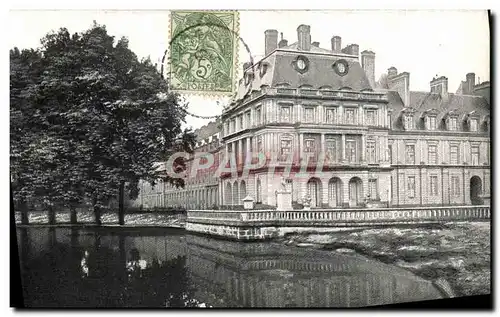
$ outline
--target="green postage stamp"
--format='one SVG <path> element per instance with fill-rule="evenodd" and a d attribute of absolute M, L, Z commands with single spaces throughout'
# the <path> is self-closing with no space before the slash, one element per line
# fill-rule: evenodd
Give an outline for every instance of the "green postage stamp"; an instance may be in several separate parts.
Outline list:
<path fill-rule="evenodd" d="M 239 13 L 235 11 L 172 11 L 170 19 L 170 64 L 169 77 L 172 89 L 178 92 L 223 95 L 230 95 L 235 91 L 237 56 L 238 58 L 239 26 Z"/>

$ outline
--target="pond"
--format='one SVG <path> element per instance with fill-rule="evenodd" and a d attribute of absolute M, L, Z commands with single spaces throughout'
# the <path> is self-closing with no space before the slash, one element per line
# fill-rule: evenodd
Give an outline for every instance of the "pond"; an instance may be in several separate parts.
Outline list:
<path fill-rule="evenodd" d="M 16 229 L 21 267 L 21 274 L 25 305 L 29 307 L 355 307 L 437 299 L 444 296 L 432 283 L 417 277 L 403 269 L 360 256 L 306 248 L 294 247 L 272 242 L 247 243 L 226 241 L 202 236 L 185 234 L 183 230 L 167 229 L 103 229 L 33 227 Z"/>

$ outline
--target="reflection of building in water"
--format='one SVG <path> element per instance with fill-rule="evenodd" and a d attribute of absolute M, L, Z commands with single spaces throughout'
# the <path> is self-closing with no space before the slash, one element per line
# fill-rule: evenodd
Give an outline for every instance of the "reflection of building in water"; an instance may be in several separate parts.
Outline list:
<path fill-rule="evenodd" d="M 208 301 L 210 297 L 219 297 L 224 294 L 224 305 L 248 307 L 350 307 L 385 304 L 442 298 L 440 292 L 429 282 L 418 278 L 405 270 L 378 262 L 359 257 L 329 254 L 321 251 L 292 248 L 282 248 L 282 252 L 273 254 L 257 252 L 239 255 L 225 252 L 203 245 L 206 239 L 188 236 L 188 264 L 194 281 L 200 290 L 199 295 L 201 301 Z M 228 249 L 234 243 L 228 242 Z M 256 250 L 261 249 L 257 245 Z"/>
<path fill-rule="evenodd" d="M 49 250 L 49 241 L 77 246 L 91 250 L 95 249 L 97 245 L 126 254 L 123 265 L 132 260 L 150 264 L 155 259 L 161 263 L 186 255 L 186 265 L 191 283 L 197 288 L 196 299 L 215 307 L 350 307 L 385 304 L 441 298 L 442 296 L 432 283 L 418 278 L 406 270 L 358 256 L 351 256 L 316 250 L 288 247 L 275 243 L 239 243 L 188 235 L 166 235 L 159 233 L 143 236 L 137 234 L 123 235 L 96 235 L 93 231 L 79 230 L 77 235 L 69 229 L 58 228 L 50 234 L 48 229 L 36 230 L 37 235 L 17 232 L 29 247 L 29 257 L 35 256 L 42 250 Z M 150 281 L 152 285 L 161 281 Z M 132 250 L 138 250 L 134 257 Z M 55 240 L 49 237 L 53 233 Z M 81 265 L 79 257 L 77 265 Z"/>
<path fill-rule="evenodd" d="M 171 256 L 186 255 L 191 279 L 198 290 L 196 294 L 199 300 L 214 306 L 243 307 L 350 307 L 385 304 L 441 298 L 441 295 L 431 282 L 425 281 L 402 269 L 360 257 L 328 253 L 321 251 L 287 247 L 278 244 L 262 243 L 243 244 L 188 235 L 184 237 L 130 237 L 127 245 L 138 249 L 142 259 L 158 258 L 162 262 Z M 171 254 L 163 252 L 164 248 L 172 250 Z"/>

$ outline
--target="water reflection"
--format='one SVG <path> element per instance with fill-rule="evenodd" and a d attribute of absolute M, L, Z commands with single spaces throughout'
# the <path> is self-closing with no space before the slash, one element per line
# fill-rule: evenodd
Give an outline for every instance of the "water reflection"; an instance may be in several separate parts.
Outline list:
<path fill-rule="evenodd" d="M 236 243 L 196 236 L 175 234 L 165 234 L 165 231 L 127 232 L 120 231 L 114 234 L 104 231 L 84 230 L 31 228 L 17 230 L 19 245 L 25 301 L 27 306 L 62 307 L 238 307 L 354 307 L 441 298 L 441 294 L 431 283 L 420 279 L 404 270 L 360 257 L 341 255 L 322 251 L 288 247 L 273 243 Z"/>

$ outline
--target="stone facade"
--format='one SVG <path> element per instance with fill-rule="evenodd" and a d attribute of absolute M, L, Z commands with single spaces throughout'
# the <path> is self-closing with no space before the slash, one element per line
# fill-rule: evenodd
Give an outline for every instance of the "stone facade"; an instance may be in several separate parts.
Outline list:
<path fill-rule="evenodd" d="M 490 167 L 490 120 L 489 83 L 475 84 L 474 73 L 469 73 L 457 93 L 448 93 L 448 79 L 443 76 L 431 79 L 429 91 L 410 91 L 410 73 L 399 73 L 394 66 L 389 69 L 383 80 L 374 82 L 375 52 L 363 51 L 360 58 L 358 45 L 352 44 L 340 50 L 341 37 L 332 37 L 332 49 L 320 48 L 318 44 L 310 45 L 310 27 L 302 25 L 298 29 L 298 41 L 288 46 L 277 44 L 276 32 L 267 32 L 266 47 L 269 51 L 262 60 L 245 64 L 237 92 L 217 123 L 217 143 L 210 151 L 218 154 L 214 168 L 231 157 L 235 158 L 237 173 L 215 174 L 214 169 L 187 179 L 185 190 L 165 187 L 165 192 L 143 193 L 152 197 L 164 195 L 159 201 L 165 205 L 181 205 L 191 209 L 208 208 L 214 204 L 231 208 L 243 205 L 242 199 L 248 195 L 254 198 L 256 206 L 277 207 L 276 194 L 280 189 L 283 177 L 292 193 L 293 206 L 301 206 L 306 197 L 311 197 L 311 208 L 347 208 L 368 206 L 463 205 L 489 203 L 491 178 Z M 244 174 L 244 163 L 252 155 L 255 164 L 255 153 L 263 153 L 266 162 Z M 200 141 L 198 150 L 207 150 L 207 142 Z M 199 138 L 207 139 L 206 133 Z"/>
<path fill-rule="evenodd" d="M 221 149 L 220 135 L 216 124 L 213 122 L 195 131 L 198 141 L 197 140 L 195 151 L 186 162 L 187 168 L 184 178 L 185 186 L 179 188 L 167 183 L 159 182 L 153 186 L 148 182 L 142 180 L 139 185 L 140 189 L 139 197 L 132 203 L 134 207 L 146 209 L 172 207 L 176 208 L 197 209 L 205 209 L 212 208 L 220 204 L 219 189 L 219 179 L 216 172 L 220 161 Z M 209 153 L 213 155 L 214 161 L 211 167 L 193 172 L 193 164 L 196 153 Z M 163 165 L 159 168 L 166 169 Z"/>

